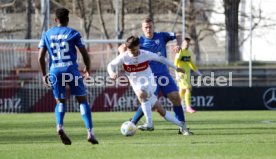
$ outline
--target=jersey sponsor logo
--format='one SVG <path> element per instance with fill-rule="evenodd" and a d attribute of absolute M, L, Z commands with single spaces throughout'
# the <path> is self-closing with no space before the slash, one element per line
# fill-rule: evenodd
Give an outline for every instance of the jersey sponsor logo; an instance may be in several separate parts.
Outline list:
<path fill-rule="evenodd" d="M 155 42 L 158 46 L 160 42 L 160 41 L 158 38 L 156 41 L 155 39 Z"/>
<path fill-rule="evenodd" d="M 145 62 L 133 65 L 131 65 L 123 64 L 124 70 L 127 72 L 138 72 L 143 71 L 147 69 L 149 65 L 149 63 L 150 62 L 146 61 Z"/>
<path fill-rule="evenodd" d="M 182 61 L 186 62 L 191 61 L 191 56 L 184 56 L 181 58 L 181 62 Z"/>
<path fill-rule="evenodd" d="M 276 88 L 271 88 L 267 89 L 263 95 L 263 102 L 266 108 L 270 110 L 276 110 Z"/>

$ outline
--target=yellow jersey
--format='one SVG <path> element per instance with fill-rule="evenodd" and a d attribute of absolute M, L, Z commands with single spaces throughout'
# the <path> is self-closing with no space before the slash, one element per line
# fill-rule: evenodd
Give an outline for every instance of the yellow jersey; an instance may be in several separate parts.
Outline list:
<path fill-rule="evenodd" d="M 195 65 L 192 60 L 191 52 L 185 49 L 183 49 L 179 51 L 179 52 L 176 56 L 174 61 L 174 65 L 185 70 L 185 74 L 182 73 L 178 73 L 179 78 L 180 76 L 179 87 L 182 88 L 191 88 L 190 81 L 190 69 L 191 69 L 196 72 L 198 69 Z"/>

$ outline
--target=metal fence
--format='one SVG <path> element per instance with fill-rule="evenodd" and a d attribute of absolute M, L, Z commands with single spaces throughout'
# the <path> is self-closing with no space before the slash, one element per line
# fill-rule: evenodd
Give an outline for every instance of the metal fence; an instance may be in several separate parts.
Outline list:
<path fill-rule="evenodd" d="M 37 60 L 38 56 L 38 51 L 37 46 L 39 40 L 8 40 L 0 41 L 0 112 L 48 112 L 54 110 L 55 102 L 51 90 L 43 86 L 42 79 Z M 98 85 L 96 81 L 93 85 L 88 85 L 87 88 L 89 102 L 94 111 L 132 111 L 136 109 L 139 104 L 135 95 L 130 86 L 106 85 L 106 83 Z M 106 67 L 107 63 L 117 55 L 117 44 L 122 42 L 122 40 L 88 40 L 86 42 L 90 49 L 89 53 L 91 61 L 91 66 L 92 70 L 90 75 L 94 80 L 97 77 L 101 77 L 105 79 L 107 76 Z M 229 81 L 231 80 L 231 85 L 226 87 L 248 87 L 248 67 L 235 66 L 221 67 L 215 67 L 212 65 L 199 65 L 200 70 L 202 71 L 204 75 L 201 79 L 195 78 L 197 81 L 204 82 L 200 87 L 216 87 L 219 85 L 204 85 L 205 81 L 212 82 L 216 82 L 217 79 L 222 77 Z M 273 86 L 275 83 L 276 68 L 261 66 L 253 68 L 253 86 Z M 70 93 L 69 88 L 67 91 L 67 103 L 68 111 L 79 111 L 79 105 L 73 97 L 69 97 Z M 159 99 L 166 109 L 171 109 L 172 105 L 170 101 L 162 95 Z M 176 44 L 173 42 L 168 45 L 169 59 L 173 60 L 174 55 L 169 50 Z M 78 61 L 80 71 L 84 66 L 81 57 Z M 114 49 L 111 49 L 107 46 L 111 43 Z M 170 72 L 174 75 L 174 71 Z"/>

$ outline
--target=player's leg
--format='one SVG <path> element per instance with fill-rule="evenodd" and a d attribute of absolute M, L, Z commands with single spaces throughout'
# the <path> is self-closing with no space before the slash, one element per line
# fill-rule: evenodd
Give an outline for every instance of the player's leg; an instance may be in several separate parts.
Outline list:
<path fill-rule="evenodd" d="M 139 106 L 131 120 L 131 122 L 135 124 L 136 126 L 139 121 L 144 115 L 143 111 L 141 106 Z M 154 93 L 157 97 L 158 95 L 158 93 L 160 89 L 160 87 L 157 83 L 156 88 L 155 85 L 153 89 L 152 87 L 151 90 L 155 90 Z"/>
<path fill-rule="evenodd" d="M 185 89 L 182 89 L 180 86 L 179 90 L 179 94 L 183 108 L 184 110 L 184 105 L 187 106 L 184 104 L 185 98 Z"/>
<path fill-rule="evenodd" d="M 195 110 L 191 107 L 191 89 L 186 89 L 185 94 L 185 100 L 186 112 L 190 113 L 194 113 L 197 111 Z"/>
<path fill-rule="evenodd" d="M 143 125 L 138 127 L 140 130 L 146 130 L 150 131 L 154 130 L 152 118 L 152 106 L 150 101 L 149 98 L 151 96 L 148 91 L 142 90 L 134 90 L 136 95 L 137 95 L 137 97 L 141 104 L 141 108 L 146 119 L 146 124 Z"/>
<path fill-rule="evenodd" d="M 98 144 L 98 142 L 95 137 L 94 130 L 93 131 L 92 115 L 91 110 L 86 98 L 86 96 L 76 96 L 76 98 L 80 105 L 80 112 L 83 120 L 85 124 L 85 126 L 87 129 L 87 140 L 93 144 Z"/>
<path fill-rule="evenodd" d="M 164 74 L 162 78 L 162 80 L 159 81 L 158 85 L 162 84 L 161 90 L 162 94 L 167 96 L 169 98 L 173 105 L 173 110 L 175 114 L 175 116 L 179 121 L 184 122 L 185 122 L 185 119 L 183 110 L 180 97 L 179 95 L 178 88 L 172 77 L 168 74 Z M 161 75 L 160 77 L 157 78 L 161 78 Z M 161 83 L 159 82 L 161 81 Z"/>
<path fill-rule="evenodd" d="M 190 79 L 190 75 L 189 73 L 184 75 L 184 78 L 181 78 L 180 81 L 180 86 L 179 84 L 180 90 L 183 90 L 180 94 L 181 99 L 183 100 L 184 97 L 185 101 L 184 99 L 185 102 L 185 108 L 186 112 L 190 113 L 194 113 L 196 112 L 191 106 L 191 87 L 192 89 Z"/>
<path fill-rule="evenodd" d="M 71 141 L 64 131 L 64 118 L 66 110 L 65 91 L 65 86 L 62 85 L 62 79 L 61 74 L 60 74 L 53 72 L 52 73 L 51 77 L 50 75 L 50 80 L 52 84 L 52 90 L 57 103 L 55 108 L 56 126 L 57 133 L 59 136 L 63 144 L 67 145 L 71 145 Z"/>
<path fill-rule="evenodd" d="M 83 79 L 78 70 L 72 70 L 71 72 L 73 76 L 73 79 L 70 83 L 69 81 L 70 90 L 72 95 L 75 95 L 77 100 L 80 105 L 80 112 L 83 120 L 87 129 L 87 141 L 93 144 L 98 144 L 98 141 L 96 140 L 93 128 L 92 117 L 91 110 L 89 105 L 87 101 L 86 94 L 87 96 L 85 85 L 84 87 Z"/>
<path fill-rule="evenodd" d="M 137 124 L 142 117 L 144 116 L 143 111 L 141 106 L 139 106 L 134 115 L 131 119 L 131 122 L 135 124 L 136 126 Z"/>
<path fill-rule="evenodd" d="M 65 115 L 66 109 L 65 100 L 63 99 L 56 99 L 57 103 L 55 109 L 56 122 L 57 128 L 57 132 L 63 144 L 67 145 L 71 145 L 71 141 L 69 137 L 66 134 L 64 130 L 63 121 Z"/>
<path fill-rule="evenodd" d="M 55 114 L 56 120 L 56 124 L 57 132 L 59 129 L 63 129 L 64 125 L 64 118 L 66 110 L 66 106 L 65 101 L 64 99 L 56 99 Z"/>
<path fill-rule="evenodd" d="M 170 112 L 164 109 L 160 103 L 160 102 L 157 101 L 154 106 L 154 107 L 161 116 L 166 120 L 180 127 L 182 129 L 180 130 L 183 135 L 192 135 L 192 133 L 186 128 L 186 124 L 178 120 L 174 117 L 172 116 Z"/>
<path fill-rule="evenodd" d="M 173 104 L 173 110 L 175 114 L 175 117 L 180 121 L 185 123 L 185 118 L 183 109 L 181 104 L 181 100 L 179 96 L 178 91 L 173 91 L 175 92 L 171 92 L 167 94 L 167 96 Z"/>

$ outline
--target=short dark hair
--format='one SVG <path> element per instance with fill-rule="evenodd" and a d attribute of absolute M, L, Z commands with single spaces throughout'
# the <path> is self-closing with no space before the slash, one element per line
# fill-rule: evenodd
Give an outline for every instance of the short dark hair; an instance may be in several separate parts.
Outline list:
<path fill-rule="evenodd" d="M 126 43 L 125 43 L 127 48 L 131 49 L 139 45 L 140 43 L 139 37 L 135 36 L 131 36 L 127 38 Z"/>
<path fill-rule="evenodd" d="M 69 10 L 65 8 L 60 8 L 56 9 L 55 15 L 56 13 L 56 18 L 58 18 L 61 24 L 67 23 L 69 20 Z"/>
<path fill-rule="evenodd" d="M 143 23 L 148 23 L 152 22 L 153 24 L 153 20 L 149 17 L 145 17 L 142 22 Z"/>

